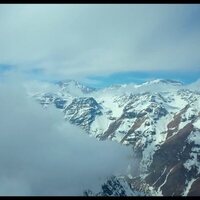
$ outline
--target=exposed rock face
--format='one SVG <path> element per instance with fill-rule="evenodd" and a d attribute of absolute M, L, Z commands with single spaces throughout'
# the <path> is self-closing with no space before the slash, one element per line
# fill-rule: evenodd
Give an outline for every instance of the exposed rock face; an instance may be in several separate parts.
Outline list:
<path fill-rule="evenodd" d="M 101 106 L 96 102 L 94 98 L 90 97 L 91 98 L 84 97 L 80 97 L 82 98 L 75 98 L 70 105 L 68 105 L 64 110 L 66 120 L 67 119 L 72 123 L 82 127 L 84 130 L 89 131 L 91 123 L 94 121 L 96 116 L 98 115 L 102 115 L 101 108 Z"/>
<path fill-rule="evenodd" d="M 187 177 L 183 176 L 183 174 L 187 174 L 187 170 L 185 169 L 183 165 L 189 156 L 189 152 L 191 151 L 191 147 L 186 143 L 187 136 L 193 131 L 193 124 L 189 123 L 175 135 L 167 140 L 165 142 L 160 148 L 160 149 L 155 152 L 152 163 L 149 168 L 149 174 L 145 179 L 147 183 L 153 186 L 157 189 L 158 189 L 162 190 L 162 194 L 168 196 L 176 195 L 180 195 L 184 192 L 184 188 L 185 182 Z M 165 181 L 165 183 L 160 189 L 160 187 Z M 183 147 L 185 147 L 184 149 L 183 151 Z"/>
<path fill-rule="evenodd" d="M 129 183 L 122 178 L 118 178 L 114 176 L 113 176 L 109 178 L 108 179 L 104 184 L 103 183 L 100 189 L 100 192 L 96 193 L 94 193 L 90 190 L 88 190 L 84 191 L 84 195 L 87 196 L 142 196 L 146 195 L 142 192 L 136 191 L 136 190 L 134 191 L 131 189 Z"/>
<path fill-rule="evenodd" d="M 200 91 L 185 88 L 180 82 L 165 80 L 155 80 L 139 85 L 124 85 L 116 87 L 112 87 L 101 90 L 87 89 L 77 83 L 73 83 L 59 84 L 58 93 L 45 93 L 35 96 L 36 98 L 43 106 L 54 105 L 64 113 L 65 119 L 85 130 L 89 134 L 100 140 L 113 140 L 125 145 L 131 145 L 136 157 L 139 161 L 137 175 L 133 173 L 132 178 L 128 177 L 124 179 L 134 192 L 130 195 L 136 195 L 135 191 L 139 192 L 144 195 L 160 195 L 169 196 L 192 195 L 200 195 L 200 190 L 198 189 L 200 185 L 200 158 L 199 154 L 200 150 Z M 117 180 L 113 178 L 102 186 L 101 192 L 95 195 L 111 195 L 122 196 L 127 195 Z M 93 194 L 90 190 L 86 195 Z"/>

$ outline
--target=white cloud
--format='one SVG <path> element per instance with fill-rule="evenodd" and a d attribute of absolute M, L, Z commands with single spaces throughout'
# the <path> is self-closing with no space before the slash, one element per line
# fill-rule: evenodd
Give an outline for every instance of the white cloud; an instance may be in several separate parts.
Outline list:
<path fill-rule="evenodd" d="M 199 36 L 200 31 L 199 24 L 197 20 L 199 16 L 199 5 L 1 5 L 0 8 L 0 59 L 1 63 L 17 65 L 19 69 L 39 67 L 44 69 L 46 74 L 64 77 L 84 77 L 88 75 L 101 74 L 105 74 L 122 71 L 141 70 L 163 70 L 186 69 L 190 67 L 195 70 L 200 68 L 198 64 L 199 60 L 200 43 Z"/>
<path fill-rule="evenodd" d="M 110 141 L 102 142 L 90 137 L 78 128 L 65 122 L 62 114 L 53 108 L 45 110 L 32 99 L 27 97 L 24 89 L 19 82 L 15 81 L 15 85 L 11 83 L 2 83 L 0 86 L 0 97 L 1 101 L 0 108 L 1 112 L 0 119 L 1 123 L 0 130 L 0 158 L 1 162 L 0 169 L 0 195 L 82 195 L 83 190 L 89 188 L 93 190 L 97 190 L 99 184 L 104 182 L 106 177 L 114 173 L 115 174 L 125 173 L 132 153 L 131 149 L 116 143 Z"/>

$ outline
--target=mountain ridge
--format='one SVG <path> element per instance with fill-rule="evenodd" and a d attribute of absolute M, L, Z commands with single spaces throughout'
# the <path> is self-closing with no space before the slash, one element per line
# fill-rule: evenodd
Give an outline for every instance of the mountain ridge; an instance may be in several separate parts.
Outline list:
<path fill-rule="evenodd" d="M 200 174 L 200 164 L 198 154 L 200 150 L 199 138 L 200 130 L 200 91 L 192 88 L 188 89 L 187 85 L 180 84 L 174 81 L 158 79 L 137 87 L 133 87 L 136 85 L 123 85 L 122 89 L 118 87 L 105 88 L 101 90 L 95 90 L 88 93 L 71 93 L 67 88 L 68 85 L 64 85 L 65 89 L 59 87 L 57 93 L 48 95 L 48 93 L 39 95 L 35 97 L 38 102 L 47 107 L 53 105 L 62 110 L 65 119 L 83 129 L 91 136 L 95 137 L 99 140 L 111 140 L 116 141 L 124 145 L 131 145 L 139 161 L 137 174 L 133 173 L 126 180 L 134 191 L 142 192 L 149 191 L 148 194 L 163 196 L 176 196 L 192 194 L 199 194 L 198 190 Z M 74 84 L 75 88 L 80 86 Z M 159 85 L 159 87 L 154 87 L 154 85 Z M 182 178 L 178 178 L 183 174 Z"/>

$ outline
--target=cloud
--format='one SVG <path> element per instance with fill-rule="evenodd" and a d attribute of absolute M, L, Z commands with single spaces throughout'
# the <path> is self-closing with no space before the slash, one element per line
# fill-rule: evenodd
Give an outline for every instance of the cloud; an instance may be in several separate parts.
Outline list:
<path fill-rule="evenodd" d="M 0 108 L 1 112 L 0 119 L 1 123 L 0 130 L 0 158 L 1 162 L 0 169 L 0 195 L 82 195 L 84 189 L 89 189 L 96 190 L 106 180 L 104 179 L 112 174 L 122 174 L 126 172 L 128 164 L 130 163 L 131 149 L 116 143 L 109 141 L 103 142 L 90 137 L 78 128 L 70 124 L 63 120 L 63 115 L 55 109 L 53 107 L 45 110 L 32 99 L 27 96 L 22 85 L 19 81 L 14 84 L 10 83 L 1 83 L 0 88 L 0 97 L 1 101 Z"/>
<path fill-rule="evenodd" d="M 108 74 L 122 71 L 153 70 L 180 70 L 189 68 L 196 70 L 200 68 L 199 63 L 200 39 L 199 41 L 200 28 L 198 19 L 200 9 L 200 5 L 75 5 L 72 4 L 68 5 L 0 5 L 0 24 L 1 28 L 0 37 L 0 60 L 2 64 L 7 64 L 14 65 L 18 70 L 27 69 L 41 68 L 45 74 L 61 77 L 74 77 L 79 78 L 99 74 Z"/>

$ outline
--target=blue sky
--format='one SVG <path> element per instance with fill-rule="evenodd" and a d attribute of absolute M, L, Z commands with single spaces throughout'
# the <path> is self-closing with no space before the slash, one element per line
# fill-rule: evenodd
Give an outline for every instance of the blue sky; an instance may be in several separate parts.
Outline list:
<path fill-rule="evenodd" d="M 10 65 L 0 64 L 0 73 L 2 73 L 6 71 L 8 71 L 12 69 L 12 66 Z"/>
<path fill-rule="evenodd" d="M 159 78 L 176 79 L 185 83 L 189 83 L 199 79 L 200 65 L 200 4 L 153 4 L 109 5 L 105 4 L 97 5 L 93 4 L 81 5 L 76 5 L 72 4 L 68 5 L 30 5 L 0 5 L 0 73 L 5 75 L 5 72 L 10 71 L 25 74 L 27 78 L 48 81 L 68 79 L 80 80 L 88 84 L 99 87 L 103 87 L 108 85 L 133 82 L 139 83 L 149 80 Z"/>
<path fill-rule="evenodd" d="M 87 79 L 81 79 L 80 82 L 92 87 L 101 88 L 109 86 L 115 84 L 120 84 L 135 83 L 139 84 L 144 82 L 147 81 L 155 79 L 170 79 L 179 81 L 185 84 L 188 84 L 197 81 L 200 77 L 200 70 L 193 71 L 188 70 L 176 71 L 135 71 L 123 72 L 113 73 L 109 75 L 105 76 L 89 76 L 85 78 Z M 42 69 L 34 69 L 30 70 L 25 70 L 21 72 L 27 79 L 51 82 L 56 82 L 60 80 L 58 77 L 54 77 L 53 75 L 46 75 Z M 6 65 L 0 65 L 0 77 L 2 77 L 3 73 L 6 72 L 13 71 L 14 73 L 17 72 L 14 67 Z"/>
<path fill-rule="evenodd" d="M 188 84 L 197 81 L 200 77 L 200 69 L 199 71 L 191 72 L 190 73 L 187 71 L 155 71 L 145 72 L 139 71 L 133 72 L 129 72 L 115 73 L 108 76 L 95 76 L 87 77 L 91 80 L 94 80 L 94 83 L 91 81 L 90 85 L 96 87 L 105 87 L 114 84 L 120 84 L 133 83 L 137 83 L 139 84 L 144 82 L 147 81 L 155 79 L 170 79 L 179 81 L 185 84 Z"/>

